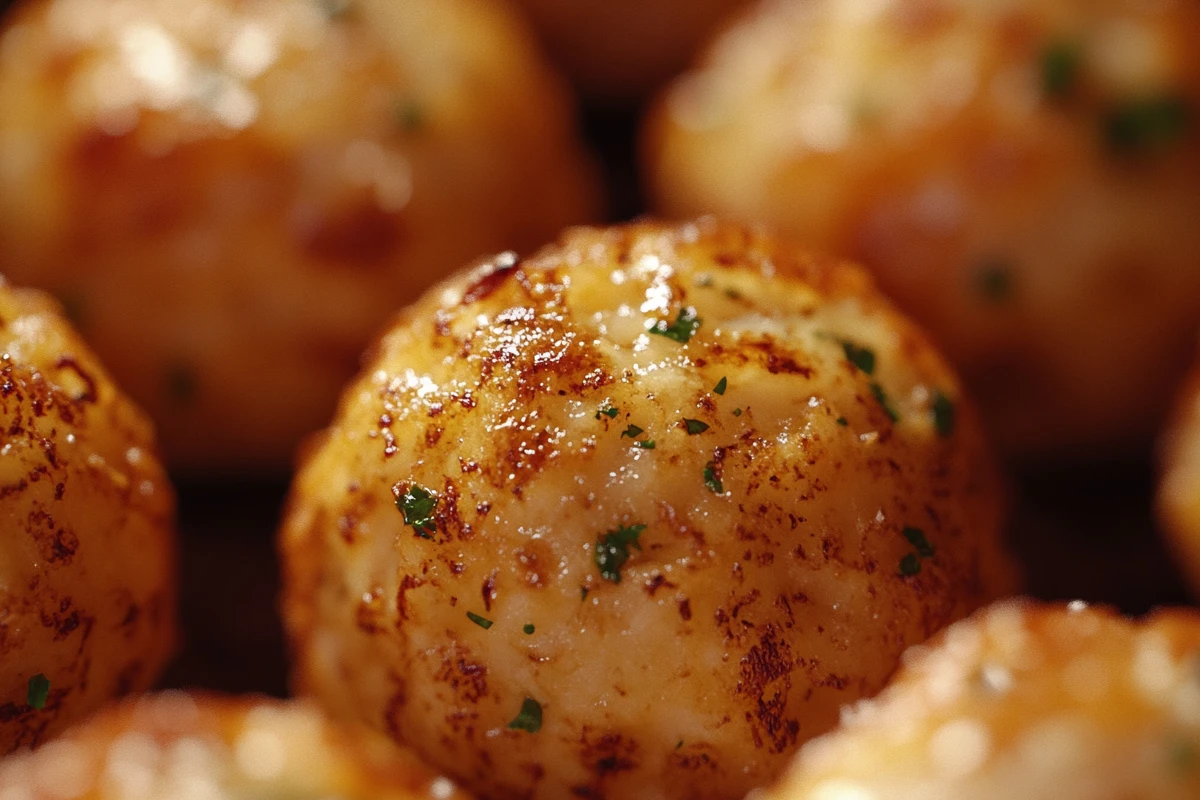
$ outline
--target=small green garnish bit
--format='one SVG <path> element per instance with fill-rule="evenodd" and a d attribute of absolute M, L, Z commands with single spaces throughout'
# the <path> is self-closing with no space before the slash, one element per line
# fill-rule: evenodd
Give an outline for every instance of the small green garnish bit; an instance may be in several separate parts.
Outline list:
<path fill-rule="evenodd" d="M 1111 149 L 1122 155 L 1136 155 L 1159 151 L 1174 144 L 1189 132 L 1193 118 L 1193 110 L 1184 97 L 1167 94 L 1130 100 L 1112 109 L 1106 116 L 1104 122 L 1105 137 Z"/>
<path fill-rule="evenodd" d="M 711 461 L 705 465 L 703 474 L 705 486 L 714 493 L 719 494 L 723 494 L 723 483 L 716 475 L 715 464 Z"/>
<path fill-rule="evenodd" d="M 722 377 L 718 384 L 714 387 L 713 392 L 719 395 L 724 395 L 726 391 L 727 387 L 727 377 Z"/>
<path fill-rule="evenodd" d="M 910 553 L 901 559 L 899 567 L 899 572 L 901 576 L 910 577 L 918 574 L 921 570 L 921 565 L 917 556 Z"/>
<path fill-rule="evenodd" d="M 1043 50 L 1041 58 L 1041 70 L 1042 88 L 1045 96 L 1054 100 L 1063 100 L 1071 95 L 1078 83 L 1082 64 L 1082 53 L 1078 45 L 1070 41 L 1060 40 L 1050 44 Z"/>
<path fill-rule="evenodd" d="M 611 530 L 598 539 L 594 555 L 594 559 L 602 578 L 614 583 L 620 583 L 621 579 L 620 569 L 628 560 L 630 547 L 641 550 L 639 535 L 647 527 L 644 523 Z"/>
<path fill-rule="evenodd" d="M 1176 772 L 1188 772 L 1195 769 L 1200 760 L 1200 748 L 1197 743 L 1186 739 L 1179 738 L 1168 743 L 1167 757 L 1170 768 Z"/>
<path fill-rule="evenodd" d="M 979 271 L 977 279 L 979 292 L 983 299 L 992 304 L 999 304 L 1008 300 L 1013 295 L 1013 281 L 1012 270 L 1007 264 L 997 261 L 987 261 Z"/>
<path fill-rule="evenodd" d="M 873 375 L 875 369 L 876 357 L 873 350 L 859 346 L 850 341 L 840 340 L 846 357 L 856 368 L 868 375 Z"/>
<path fill-rule="evenodd" d="M 685 345 L 695 335 L 703 321 L 698 317 L 695 307 L 683 307 L 679 312 L 675 322 L 669 324 L 665 321 L 656 321 L 649 327 L 649 333 L 666 337 Z"/>
<path fill-rule="evenodd" d="M 423 538 L 429 539 L 433 538 L 431 534 L 436 532 L 436 524 L 434 518 L 434 514 L 438 504 L 438 498 L 432 491 L 413 483 L 405 492 L 396 499 L 396 506 L 403 514 L 405 524 L 411 526 L 417 534 Z"/>
<path fill-rule="evenodd" d="M 635 445 L 643 449 L 652 450 L 656 448 L 655 440 L 642 440 L 644 441 L 635 442 Z"/>
<path fill-rule="evenodd" d="M 675 748 L 676 750 L 681 749 L 684 743 L 683 740 L 679 740 L 676 745 Z"/>
<path fill-rule="evenodd" d="M 414 100 L 406 99 L 397 103 L 394 113 L 395 122 L 401 130 L 411 133 L 417 131 L 424 125 L 425 115 L 421 105 Z"/>
<path fill-rule="evenodd" d="M 543 716 L 541 705 L 536 700 L 526 697 L 518 714 L 508 725 L 508 729 L 521 730 L 530 733 L 536 733 L 541 729 Z"/>
<path fill-rule="evenodd" d="M 621 438 L 627 437 L 633 439 L 639 436 L 644 432 L 643 429 L 635 425 L 630 424 L 621 434 Z"/>
<path fill-rule="evenodd" d="M 602 416 L 606 416 L 611 419 L 616 418 L 619 414 L 619 410 L 613 407 L 605 407 L 596 412 L 595 419 L 599 420 Z"/>
<path fill-rule="evenodd" d="M 318 0 L 318 5 L 328 20 L 334 20 L 342 18 L 348 15 L 352 8 L 352 4 L 351 0 Z"/>
<path fill-rule="evenodd" d="M 531 623 L 527 623 L 522 628 L 523 632 L 527 635 L 532 635 L 535 631 L 535 625 Z"/>
<path fill-rule="evenodd" d="M 708 273 L 704 273 L 696 276 L 696 286 L 700 288 L 711 288 L 714 284 L 714 279 L 712 275 Z"/>
<path fill-rule="evenodd" d="M 739 408 L 737 408 L 732 412 L 735 417 L 740 417 L 743 413 L 743 409 Z"/>
<path fill-rule="evenodd" d="M 945 438 L 952 436 L 956 427 L 956 404 L 939 390 L 934 393 L 932 408 L 934 426 L 938 434 Z"/>
<path fill-rule="evenodd" d="M 584 586 L 585 587 L 581 587 L 580 593 L 581 597 L 581 602 L 586 601 L 587 597 L 588 597 L 589 591 L 588 587 Z"/>
<path fill-rule="evenodd" d="M 43 710 L 47 701 L 50 688 L 50 681 L 44 674 L 39 673 L 28 679 L 26 703 L 37 710 Z"/>
<path fill-rule="evenodd" d="M 846 418 L 840 417 L 835 420 L 837 425 L 845 427 L 849 424 Z"/>
<path fill-rule="evenodd" d="M 870 384 L 870 390 L 883 409 L 894 423 L 899 421 L 899 415 L 892 406 L 888 398 L 881 385 L 875 381 Z"/>
<path fill-rule="evenodd" d="M 913 545 L 920 557 L 932 557 L 935 553 L 935 548 L 928 540 L 923 530 L 915 527 L 905 527 L 902 532 L 903 536 Z"/>
<path fill-rule="evenodd" d="M 494 624 L 493 621 L 469 611 L 466 614 L 469 620 L 485 630 L 489 629 Z"/>
<path fill-rule="evenodd" d="M 696 435 L 705 432 L 711 427 L 702 421 L 695 419 L 684 418 L 683 420 L 688 434 L 691 435 Z"/>

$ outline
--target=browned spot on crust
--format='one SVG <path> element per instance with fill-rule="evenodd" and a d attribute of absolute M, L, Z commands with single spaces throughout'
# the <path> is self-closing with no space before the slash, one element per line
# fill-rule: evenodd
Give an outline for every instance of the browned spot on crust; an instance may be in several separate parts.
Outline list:
<path fill-rule="evenodd" d="M 755 703 L 755 709 L 746 713 L 756 747 L 767 747 L 771 753 L 780 753 L 795 744 L 799 730 L 799 721 L 784 718 L 791 684 L 791 675 L 795 665 L 789 644 L 778 635 L 775 625 L 767 624 L 758 641 L 741 660 L 737 694 Z"/>
<path fill-rule="evenodd" d="M 468 287 L 462 298 L 462 305 L 470 305 L 487 298 L 503 285 L 518 269 L 518 263 L 514 259 L 506 262 L 501 262 L 495 265 L 491 271 L 481 277 Z"/>

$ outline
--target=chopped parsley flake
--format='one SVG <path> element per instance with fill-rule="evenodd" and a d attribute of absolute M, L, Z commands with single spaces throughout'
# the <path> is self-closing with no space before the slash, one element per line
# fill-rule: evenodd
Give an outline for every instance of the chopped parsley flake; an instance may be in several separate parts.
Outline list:
<path fill-rule="evenodd" d="M 1013 281 L 1012 270 L 1006 263 L 989 260 L 983 265 L 978 274 L 978 290 L 983 299 L 990 303 L 995 304 L 1003 303 L 1013 295 Z"/>
<path fill-rule="evenodd" d="M 714 279 L 712 275 L 708 273 L 704 273 L 696 276 L 696 286 L 702 288 L 711 288 L 714 284 Z"/>
<path fill-rule="evenodd" d="M 868 375 L 873 375 L 875 369 L 876 357 L 874 351 L 868 348 L 861 347 L 849 341 L 840 340 L 846 357 L 857 369 Z"/>
<path fill-rule="evenodd" d="M 710 426 L 702 421 L 695 419 L 684 418 L 683 421 L 689 435 L 695 435 L 700 434 L 708 430 Z"/>
<path fill-rule="evenodd" d="M 845 417 L 840 417 L 836 419 L 836 423 L 840 426 L 846 427 L 849 423 Z"/>
<path fill-rule="evenodd" d="M 950 437 L 954 432 L 956 425 L 956 404 L 939 390 L 934 393 L 932 408 L 934 426 L 938 434 L 943 437 Z"/>
<path fill-rule="evenodd" d="M 732 412 L 735 417 L 740 417 L 743 413 L 743 409 L 739 408 L 737 408 Z"/>
<path fill-rule="evenodd" d="M 705 486 L 711 491 L 717 494 L 723 494 L 723 483 L 717 476 L 714 462 L 710 461 L 705 465 L 703 473 Z"/>
<path fill-rule="evenodd" d="M 703 322 L 697 315 L 696 309 L 692 307 L 685 307 L 680 310 L 675 322 L 669 324 L 664 321 L 657 321 L 648 329 L 650 333 L 666 337 L 685 345 L 695 334 Z"/>
<path fill-rule="evenodd" d="M 619 413 L 618 409 L 611 407 L 605 407 L 596 412 L 595 419 L 600 420 L 603 414 L 611 419 L 617 417 Z"/>
<path fill-rule="evenodd" d="M 901 576 L 908 577 L 918 574 L 921 570 L 921 565 L 917 556 L 911 553 L 903 557 L 899 566 L 899 572 Z"/>
<path fill-rule="evenodd" d="M 469 611 L 468 611 L 466 615 L 474 623 L 485 630 L 489 629 L 494 624 L 493 621 Z"/>
<path fill-rule="evenodd" d="M 644 441 L 635 442 L 635 445 L 643 449 L 652 450 L 656 448 L 655 440 L 642 440 Z"/>
<path fill-rule="evenodd" d="M 892 406 L 888 398 L 881 385 L 875 381 L 870 384 L 871 392 L 892 421 L 899 422 L 899 415 Z"/>
<path fill-rule="evenodd" d="M 523 632 L 527 635 L 532 635 L 535 631 L 535 625 L 531 623 L 528 623 L 523 626 Z"/>
<path fill-rule="evenodd" d="M 432 538 L 431 534 L 437 531 L 434 515 L 438 502 L 437 496 L 429 490 L 416 484 L 412 484 L 406 492 L 396 498 L 396 506 L 403 514 L 405 524 L 411 526 L 417 534 L 423 538 Z"/>
<path fill-rule="evenodd" d="M 622 432 L 621 437 L 627 437 L 633 439 L 639 436 L 644 432 L 642 428 L 632 424 L 631 424 Z"/>
<path fill-rule="evenodd" d="M 935 553 L 935 548 L 928 540 L 923 530 L 913 527 L 905 527 L 902 532 L 904 536 L 916 549 L 918 554 L 922 557 L 932 557 Z"/>
<path fill-rule="evenodd" d="M 532 733 L 538 732 L 542 725 L 542 707 L 536 700 L 526 697 L 518 714 L 507 726 L 510 729 L 520 730 Z"/>
<path fill-rule="evenodd" d="M 1119 153 L 1129 155 L 1143 154 L 1160 150 L 1174 144 L 1188 133 L 1192 122 L 1193 110 L 1182 96 L 1160 95 L 1131 100 L 1111 109 L 1104 120 L 1104 133 L 1110 148 Z"/>
<path fill-rule="evenodd" d="M 1041 56 L 1041 75 L 1043 92 L 1046 97 L 1056 100 L 1062 100 L 1072 94 L 1078 82 L 1082 64 L 1082 52 L 1075 43 L 1068 41 L 1057 41 L 1046 47 Z"/>
<path fill-rule="evenodd" d="M 713 392 L 719 395 L 724 395 L 726 391 L 727 387 L 727 378 L 722 377 L 718 384 L 714 387 Z"/>
<path fill-rule="evenodd" d="M 50 681 L 44 674 L 38 673 L 28 680 L 26 703 L 30 706 L 38 710 L 42 710 L 47 702 L 50 686 Z"/>
<path fill-rule="evenodd" d="M 603 579 L 619 584 L 621 580 L 620 568 L 628 561 L 630 546 L 640 551 L 639 535 L 647 526 L 642 523 L 609 531 L 598 540 L 593 557 Z"/>
<path fill-rule="evenodd" d="M 420 129 L 425 121 L 424 112 L 420 104 L 413 100 L 409 99 L 397 103 L 394 114 L 395 122 L 404 132 L 413 132 Z"/>

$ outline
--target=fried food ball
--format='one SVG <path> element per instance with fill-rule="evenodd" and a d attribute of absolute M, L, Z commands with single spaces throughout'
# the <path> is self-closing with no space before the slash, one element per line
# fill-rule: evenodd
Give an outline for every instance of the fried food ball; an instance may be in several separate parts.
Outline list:
<path fill-rule="evenodd" d="M 1181 560 L 1182 572 L 1196 591 L 1200 591 L 1200 361 L 1181 392 L 1176 414 L 1163 441 L 1163 474 L 1158 497 L 1159 517 L 1175 552 Z"/>
<path fill-rule="evenodd" d="M 757 231 L 705 221 L 673 227 L 654 223 L 572 231 L 533 258 L 499 257 L 434 289 L 395 321 L 296 478 L 282 532 L 285 620 L 295 653 L 297 686 L 333 711 L 390 731 L 475 792 L 490 797 L 736 798 L 779 773 L 798 744 L 832 727 L 840 705 L 879 689 L 905 649 L 1010 587 L 1011 574 L 999 544 L 1002 492 L 973 407 L 924 335 L 890 306 L 858 267 L 818 261 Z"/>
<path fill-rule="evenodd" d="M 35 751 L 15 754 L 0 762 L 0 785 L 7 795 L 25 800 L 143 800 L 150 798 L 229 800 L 266 797 L 293 800 L 468 800 L 464 792 L 377 733 L 335 725 L 309 704 L 257 698 L 231 698 L 169 692 L 132 699 L 104 711 Z"/>
<path fill-rule="evenodd" d="M 22 745 L 36 744 L 118 695 L 151 686 L 173 650 L 175 629 L 174 494 L 156 454 L 152 425 L 126 397 L 66 321 L 55 301 L 36 291 L 12 288 L 0 277 L 0 495 L 4 502 L 0 521 L 0 755 Z"/>
<path fill-rule="evenodd" d="M 647 165 L 658 210 L 678 216 L 713 211 L 774 224 L 814 249 L 852 256 L 873 270 L 887 293 L 930 330 L 982 405 L 984 416 L 1001 450 L 1020 461 L 1064 461 L 1114 455 L 1148 443 L 1161 425 L 1171 392 L 1184 372 L 1200 312 L 1200 224 L 1200 6 L 1190 0 L 1098 0 L 975 2 L 971 0 L 776 0 L 760 6 L 710 48 L 701 65 L 669 90 L 647 130 Z"/>
<path fill-rule="evenodd" d="M 638 0 L 570 0 L 517 0 L 517 4 L 527 12 L 553 57 L 592 99 L 601 103 L 623 105 L 638 100 L 683 69 L 707 35 L 726 17 L 747 4 L 748 0 L 659 0 L 651 4 Z"/>
<path fill-rule="evenodd" d="M 992 606 L 949 628 L 933 642 L 912 649 L 905 657 L 905 666 L 879 697 L 847 710 L 839 729 L 804 746 L 786 777 L 772 789 L 751 795 L 754 800 L 1170 800 L 1200 796 L 1200 618 L 1194 610 L 1168 609 L 1139 622 L 1077 602 L 1064 607 L 1011 601 Z"/>
<path fill-rule="evenodd" d="M 0 40 L 0 271 L 56 292 L 119 380 L 157 421 L 171 465 L 196 472 L 269 471 L 287 465 L 300 437 L 326 423 L 367 342 L 390 314 L 467 260 L 499 249 L 536 247 L 566 224 L 589 220 L 594 212 L 593 176 L 575 136 L 568 98 L 511 12 L 489 0 L 199 0 L 182 4 L 171 0 L 49 0 L 19 7 Z"/>

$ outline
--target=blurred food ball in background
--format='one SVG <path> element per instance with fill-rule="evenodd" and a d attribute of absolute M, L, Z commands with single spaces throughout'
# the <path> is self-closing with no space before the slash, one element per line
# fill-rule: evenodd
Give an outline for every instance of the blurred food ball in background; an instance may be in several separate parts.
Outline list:
<path fill-rule="evenodd" d="M 256 697 L 231 697 L 164 692 L 132 699 L 106 709 L 32 753 L 20 752 L 0 761 L 0 785 L 7 796 L 29 800 L 217 800 L 239 798 L 344 798 L 348 800 L 468 800 L 468 795 L 378 734 L 332 723 L 309 704 Z"/>
<path fill-rule="evenodd" d="M 1162 476 L 1158 498 L 1159 520 L 1173 549 L 1180 561 L 1182 570 L 1194 592 L 1200 593 L 1200 360 L 1179 395 L 1175 414 L 1161 441 L 1162 463 Z"/>
<path fill-rule="evenodd" d="M 529 14 L 547 50 L 577 84 L 583 94 L 599 104 L 614 106 L 634 104 L 685 67 L 697 49 L 718 24 L 735 10 L 746 5 L 747 0 L 543 0 L 513 0 Z"/>
<path fill-rule="evenodd" d="M 39 291 L 12 288 L 0 277 L 0 498 L 3 502 L 0 518 L 0 754 L 40 743 L 116 696 L 149 688 L 158 678 L 176 644 L 174 495 L 156 451 L 152 426 L 144 414 L 126 397 L 62 315 L 59 305 Z"/>
<path fill-rule="evenodd" d="M 338 390 L 356 369 L 360 351 L 389 314 L 465 260 L 496 249 L 532 247 L 566 224 L 594 218 L 598 206 L 593 169 L 577 140 L 571 99 L 508 7 L 483 0 L 284 0 L 280 2 L 220 0 L 51 0 L 13 8 L 0 42 L 0 272 L 54 291 L 130 393 L 153 414 L 171 466 L 198 472 L 274 470 L 286 466 L 300 436 L 328 421 Z"/>
<path fill-rule="evenodd" d="M 750 800 L 1190 800 L 1200 795 L 1200 618 L 1195 609 L 1165 609 L 1141 620 L 1128 620 L 1106 609 L 1086 607 L 1081 601 L 1059 606 L 1005 600 L 953 625 L 927 644 L 908 650 L 903 667 L 879 696 L 846 709 L 839 729 L 804 746 L 786 778 L 768 790 L 752 794 Z"/>
<path fill-rule="evenodd" d="M 1143 448 L 1157 428 L 1191 351 L 1200 315 L 1200 8 L 1190 0 L 1145 3 L 1128 0 L 1004 0 L 767 0 L 714 42 L 698 67 L 678 80 L 662 98 L 645 131 L 645 163 L 655 208 L 672 216 L 714 212 L 772 223 L 810 247 L 855 257 L 874 270 L 886 291 L 931 330 L 972 389 L 1003 452 L 1022 459 L 1082 459 Z"/>
<path fill-rule="evenodd" d="M 294 483 L 281 535 L 285 623 L 293 648 L 297 689 L 320 699 L 329 712 L 386 730 L 481 796 L 503 799 L 582 797 L 734 799 L 778 775 L 800 743 L 834 726 L 840 705 L 879 690 L 906 648 L 1013 587 L 1012 565 L 1002 549 L 1003 491 L 977 412 L 925 335 L 883 298 L 866 272 L 849 264 L 818 260 L 760 231 L 707 220 L 675 226 L 650 223 L 568 231 L 553 245 L 522 261 L 508 255 L 446 281 L 401 315 L 343 398 L 336 422 L 317 441 Z"/>

